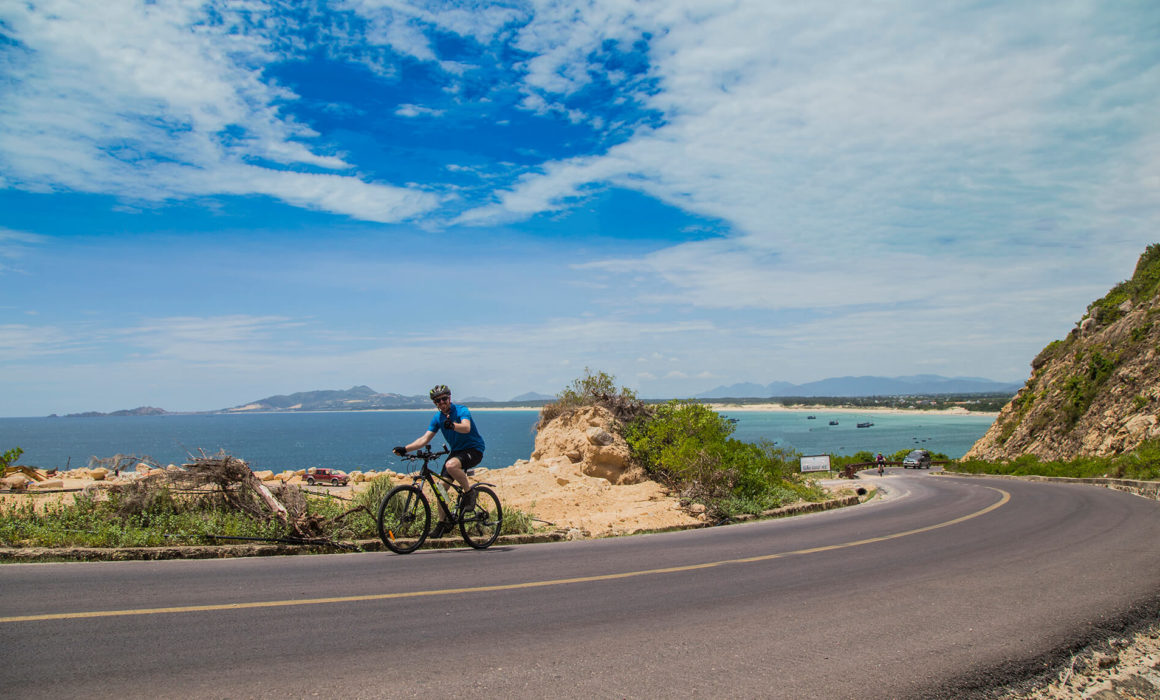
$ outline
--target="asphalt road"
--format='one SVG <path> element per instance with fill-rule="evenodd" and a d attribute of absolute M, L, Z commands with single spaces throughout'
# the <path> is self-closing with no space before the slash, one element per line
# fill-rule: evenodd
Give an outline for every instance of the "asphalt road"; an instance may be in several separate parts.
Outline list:
<path fill-rule="evenodd" d="M 473 696 L 614 698 L 685 696 L 874 698 L 879 697 L 962 697 L 1041 668 L 1078 641 L 1102 635 L 1131 615 L 1155 611 L 1160 582 L 1160 503 L 1095 487 L 930 476 L 896 470 L 884 479 L 890 497 L 838 511 L 703 530 L 589 541 L 465 550 L 422 550 L 407 557 L 385 553 L 196 561 L 0 565 L 0 693 L 7 697 L 353 697 Z"/>

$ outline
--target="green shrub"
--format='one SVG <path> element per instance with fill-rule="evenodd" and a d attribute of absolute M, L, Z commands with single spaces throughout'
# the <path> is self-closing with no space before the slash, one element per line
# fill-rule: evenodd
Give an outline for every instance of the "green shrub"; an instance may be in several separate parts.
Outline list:
<path fill-rule="evenodd" d="M 1110 457 L 1083 456 L 1068 460 L 1056 460 L 1042 461 L 1033 455 L 1024 455 L 1012 460 L 993 462 L 978 460 L 961 461 L 948 466 L 948 470 L 968 473 L 1018 475 L 1023 476 L 1033 475 L 1055 477 L 1088 478 L 1108 477 L 1141 480 L 1160 480 L 1160 440 L 1149 440 L 1128 453 Z"/>
<path fill-rule="evenodd" d="M 1113 373 L 1119 360 L 1118 355 L 1106 356 L 1097 349 L 1092 349 L 1086 357 L 1077 357 L 1077 362 L 1080 366 L 1080 372 L 1065 379 L 1062 387 L 1064 395 L 1063 412 L 1069 425 L 1074 425 L 1086 412 L 1104 384 Z"/>
<path fill-rule="evenodd" d="M 732 422 L 700 403 L 674 400 L 659 406 L 628 424 L 624 436 L 636 461 L 650 476 L 682 494 L 685 499 L 705 504 L 710 517 L 725 518 L 738 513 L 759 513 L 801 499 L 819 500 L 823 495 L 819 489 L 801 481 L 796 469 L 798 455 L 767 442 L 747 443 L 730 437 L 734 429 Z"/>
<path fill-rule="evenodd" d="M 597 405 L 607 408 L 620 422 L 628 422 L 637 418 L 648 410 L 644 403 L 636 397 L 635 392 L 625 387 L 616 388 L 614 377 L 602 371 L 595 372 L 586 367 L 583 375 L 575 380 L 566 388 L 558 394 L 555 401 L 542 407 L 536 429 L 540 429 L 557 416 L 584 406 Z"/>
<path fill-rule="evenodd" d="M 1089 314 L 1096 313 L 1100 324 L 1112 323 L 1122 317 L 1125 313 L 1120 308 L 1124 301 L 1132 301 L 1135 305 L 1152 300 L 1160 286 L 1160 244 L 1150 244 L 1137 262 L 1132 278 L 1117 285 L 1104 297 L 1092 303 L 1089 307 Z"/>
<path fill-rule="evenodd" d="M 6 451 L 0 455 L 0 470 L 6 468 L 15 464 L 15 463 L 23 453 L 22 448 L 16 447 Z"/>

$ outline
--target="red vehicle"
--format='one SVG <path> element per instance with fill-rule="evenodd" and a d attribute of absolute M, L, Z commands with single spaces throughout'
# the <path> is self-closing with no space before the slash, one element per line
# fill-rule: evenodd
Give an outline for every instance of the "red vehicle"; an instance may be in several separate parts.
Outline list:
<path fill-rule="evenodd" d="M 313 485 L 317 483 L 322 484 L 329 484 L 333 486 L 347 485 L 349 480 L 349 476 L 341 470 L 328 468 L 312 468 L 307 470 L 305 479 L 308 485 Z"/>

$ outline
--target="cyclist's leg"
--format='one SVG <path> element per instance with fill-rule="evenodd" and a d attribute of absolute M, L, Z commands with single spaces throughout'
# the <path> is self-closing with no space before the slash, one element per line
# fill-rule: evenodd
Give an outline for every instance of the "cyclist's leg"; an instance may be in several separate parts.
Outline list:
<path fill-rule="evenodd" d="M 444 470 L 446 474 L 454 479 L 463 491 L 467 491 L 471 488 L 471 484 L 468 479 L 459 456 L 450 456 L 444 464 Z"/>
<path fill-rule="evenodd" d="M 467 478 L 466 471 L 479 465 L 482 461 L 483 456 L 482 452 L 473 448 L 452 453 L 444 465 L 444 471 L 457 481 L 462 491 L 462 506 L 469 508 L 473 506 L 475 495 L 472 491 L 473 486 Z"/>

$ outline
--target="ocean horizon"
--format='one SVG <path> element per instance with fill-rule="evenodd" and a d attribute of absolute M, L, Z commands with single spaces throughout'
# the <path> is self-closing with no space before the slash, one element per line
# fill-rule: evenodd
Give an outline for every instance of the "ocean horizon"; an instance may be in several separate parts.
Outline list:
<path fill-rule="evenodd" d="M 176 414 L 134 416 L 0 418 L 0 452 L 17 446 L 24 450 L 20 464 L 49 469 L 85 467 L 91 457 L 106 458 L 119 454 L 146 457 L 161 464 L 182 464 L 202 454 L 223 452 L 247 461 L 254 470 L 282 470 L 324 466 L 348 470 L 400 469 L 402 465 L 390 451 L 395 445 L 408 443 L 425 433 L 432 410 L 383 409 L 367 411 Z M 718 411 L 735 422 L 734 438 L 749 442 L 768 441 L 803 454 L 853 454 L 859 451 L 891 453 L 917 447 L 959 458 L 984 434 L 996 417 L 992 414 L 976 414 L 835 409 L 798 409 L 758 410 L 742 407 Z M 474 408 L 473 413 L 487 445 L 483 467 L 500 468 L 531 458 L 539 409 L 501 408 Z M 444 444 L 438 435 L 432 443 L 437 450 Z M 857 428 L 859 422 L 873 422 L 870 428 Z"/>

